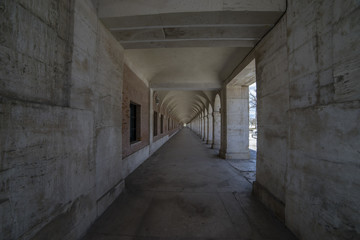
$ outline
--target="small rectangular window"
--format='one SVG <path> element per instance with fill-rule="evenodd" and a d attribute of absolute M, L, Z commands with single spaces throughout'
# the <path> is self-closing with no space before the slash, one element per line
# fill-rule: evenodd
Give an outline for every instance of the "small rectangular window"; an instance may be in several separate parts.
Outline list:
<path fill-rule="evenodd" d="M 153 123 L 154 124 L 153 129 L 154 132 L 153 133 L 154 136 L 157 136 L 157 127 L 158 123 L 157 118 L 158 120 L 157 112 L 154 112 L 154 116 Z"/>
<path fill-rule="evenodd" d="M 141 136 L 140 132 L 141 120 L 141 106 L 137 104 L 133 103 L 130 103 L 130 143 L 137 142 L 135 141 L 140 141 L 140 136 Z"/>

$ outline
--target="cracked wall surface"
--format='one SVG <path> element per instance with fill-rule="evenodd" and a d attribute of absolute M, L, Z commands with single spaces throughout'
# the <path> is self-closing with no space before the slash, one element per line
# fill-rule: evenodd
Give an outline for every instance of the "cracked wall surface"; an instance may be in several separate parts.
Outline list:
<path fill-rule="evenodd" d="M 273 198 L 263 197 L 262 201 L 276 212 L 276 205 L 273 200 L 283 202 L 283 215 L 286 225 L 301 239 L 357 239 L 360 235 L 360 207 L 359 166 L 360 152 L 359 123 L 360 115 L 359 46 L 359 27 L 360 5 L 358 1 L 335 1 L 289 1 L 287 12 L 280 22 L 259 45 L 256 51 L 259 107 L 258 112 L 259 126 L 257 174 L 257 180 Z"/>
<path fill-rule="evenodd" d="M 0 175 L 1 183 L 0 204 L 1 210 L 0 239 L 78 239 L 92 223 L 122 191 L 123 185 L 121 170 L 121 132 L 122 72 L 123 50 L 121 46 L 103 26 L 96 14 L 96 10 L 91 1 L 11 1 L 6 0 L 1 2 L 1 15 L 0 114 L 0 130 L 1 156 Z"/>
<path fill-rule="evenodd" d="M 171 137 L 179 128 L 178 122 L 171 120 L 172 129 L 167 126 L 168 112 L 155 104 L 152 91 L 141 100 L 149 107 L 149 121 L 143 123 L 149 125 L 144 138 L 151 136 L 140 148 L 125 152 L 123 140 L 123 116 L 123 48 L 99 20 L 96 7 L 91 0 L 2 0 L 0 4 L 0 209 L 0 239 L 78 239 L 124 189 L 124 178 Z M 355 0 L 294 1 L 290 0 L 286 14 L 255 48 L 259 125 L 256 191 L 267 207 L 271 208 L 300 239 L 360 239 L 360 176 L 359 172 L 360 146 L 359 132 L 360 106 L 360 42 L 360 3 Z M 152 138 L 153 110 L 164 114 L 164 133 Z M 226 91 L 222 89 L 222 102 L 226 103 Z M 204 125 L 198 121 L 198 129 L 204 129 Z M 146 85 L 142 90 L 140 94 L 149 91 Z M 223 117 L 222 132 L 226 131 Z"/>

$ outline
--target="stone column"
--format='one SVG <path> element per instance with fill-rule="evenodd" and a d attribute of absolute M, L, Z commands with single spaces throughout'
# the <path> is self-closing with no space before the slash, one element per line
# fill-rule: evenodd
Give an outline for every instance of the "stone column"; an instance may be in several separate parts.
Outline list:
<path fill-rule="evenodd" d="M 197 117 L 196 122 L 196 132 L 198 136 L 199 134 L 200 127 L 199 122 L 199 117 Z"/>
<path fill-rule="evenodd" d="M 194 122 L 194 130 L 196 134 L 198 130 L 197 127 L 197 119 L 195 119 Z"/>
<path fill-rule="evenodd" d="M 208 135 L 207 144 L 208 144 L 212 145 L 213 143 L 213 116 L 214 115 L 210 114 L 208 116 Z"/>
<path fill-rule="evenodd" d="M 195 132 L 197 135 L 198 133 L 198 118 L 197 119 L 196 117 L 194 126 Z"/>
<path fill-rule="evenodd" d="M 249 149 L 249 92 L 247 86 L 228 86 L 222 91 L 225 91 L 224 97 L 224 101 L 222 101 L 222 106 L 221 110 L 222 116 L 222 131 L 221 142 L 220 157 L 228 159 L 250 159 Z"/>
<path fill-rule="evenodd" d="M 214 131 L 213 132 L 213 139 L 212 148 L 215 149 L 220 149 L 221 127 L 221 116 L 220 112 L 213 112 L 213 117 L 214 121 L 213 126 Z"/>
<path fill-rule="evenodd" d="M 204 133 L 203 140 L 206 144 L 208 136 L 208 115 L 204 116 Z"/>
<path fill-rule="evenodd" d="M 202 124 L 201 123 L 201 118 L 199 115 L 198 122 L 198 135 L 200 138 L 202 133 L 201 128 Z"/>
<path fill-rule="evenodd" d="M 153 96 L 154 92 L 153 89 L 150 89 L 149 92 L 150 92 L 149 97 L 150 95 L 149 102 L 149 143 L 152 144 L 153 142 L 153 130 L 154 132 L 153 125 L 154 127 L 153 120 L 154 113 L 153 104 Z"/>
<path fill-rule="evenodd" d="M 203 118 L 201 115 L 200 120 L 200 137 L 202 140 L 203 132 Z"/>

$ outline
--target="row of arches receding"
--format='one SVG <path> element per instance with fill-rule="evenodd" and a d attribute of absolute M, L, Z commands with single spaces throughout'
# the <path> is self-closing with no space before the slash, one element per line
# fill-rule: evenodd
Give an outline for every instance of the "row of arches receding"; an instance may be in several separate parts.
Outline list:
<path fill-rule="evenodd" d="M 211 145 L 212 148 L 219 150 L 219 155 L 224 158 L 231 159 L 249 159 L 250 155 L 249 150 L 249 90 L 248 86 L 228 85 L 221 90 L 208 105 L 204 108 L 188 123 L 188 127 L 198 134 L 205 143 Z"/>

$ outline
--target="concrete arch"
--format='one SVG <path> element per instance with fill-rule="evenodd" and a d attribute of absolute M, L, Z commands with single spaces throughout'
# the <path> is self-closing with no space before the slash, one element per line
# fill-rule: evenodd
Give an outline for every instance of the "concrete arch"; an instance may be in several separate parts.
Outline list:
<path fill-rule="evenodd" d="M 210 102 L 208 105 L 208 114 L 212 114 L 213 112 L 213 108 Z"/>
<path fill-rule="evenodd" d="M 172 116 L 176 116 L 177 120 L 178 118 L 181 123 L 188 123 L 198 115 L 198 113 L 202 111 L 207 108 L 210 103 L 211 105 L 211 91 L 210 93 L 202 91 L 156 91 L 158 96 L 161 100 L 159 110 L 166 113 L 171 111 Z"/>

